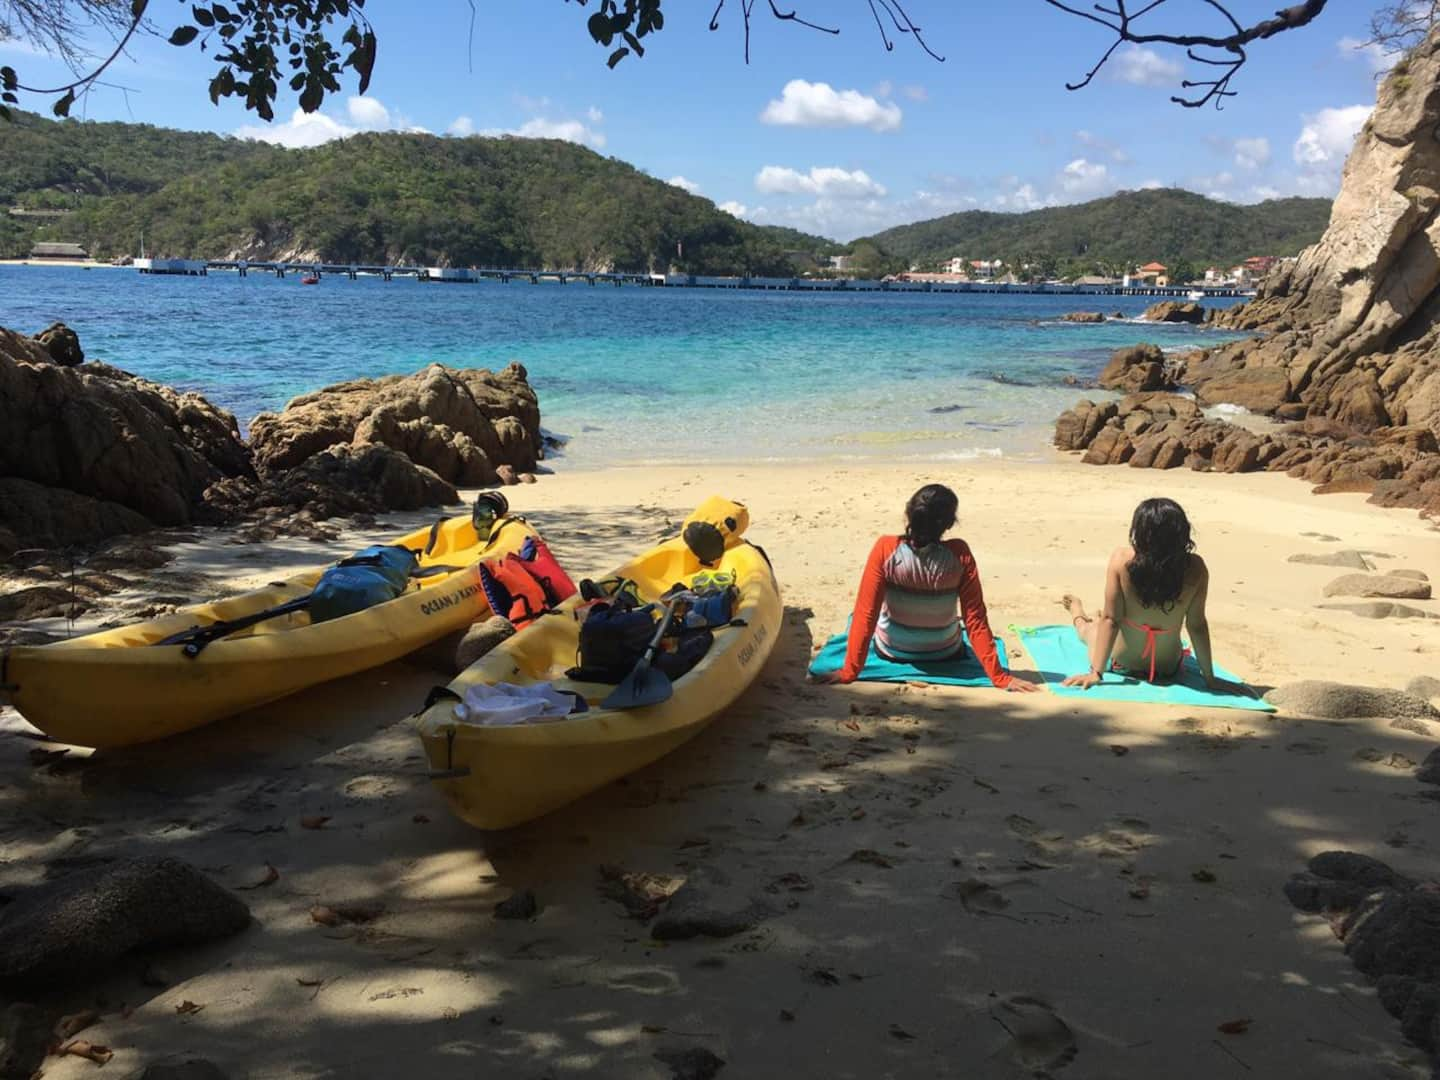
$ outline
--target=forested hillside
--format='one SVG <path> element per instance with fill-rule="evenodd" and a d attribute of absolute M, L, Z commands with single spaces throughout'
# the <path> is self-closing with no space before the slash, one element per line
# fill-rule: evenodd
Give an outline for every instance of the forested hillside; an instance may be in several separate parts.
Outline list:
<path fill-rule="evenodd" d="M 367 133 L 312 149 L 290 150 L 231 139 L 122 124 L 58 123 L 26 116 L 18 139 L 9 131 L 0 176 L 0 200 L 23 207 L 61 207 L 74 211 L 59 219 L 7 218 L 6 254 L 23 254 L 35 239 L 81 242 L 99 258 L 136 253 L 143 232 L 147 254 L 178 257 L 319 257 L 333 261 L 614 269 L 632 271 L 679 269 L 699 273 L 794 273 L 836 246 L 818 237 L 745 223 L 692 195 L 621 162 L 567 142 L 503 137 L 442 138 L 423 134 Z"/>
<path fill-rule="evenodd" d="M 1169 264 L 1187 262 L 1201 269 L 1211 263 L 1229 266 L 1252 255 L 1293 255 L 1319 239 L 1329 218 L 1331 202 L 1325 199 L 1285 198 L 1248 206 L 1226 203 L 1175 188 L 1121 193 L 1087 203 L 1016 213 L 969 211 L 891 229 L 868 238 L 868 242 L 894 258 L 926 269 L 956 256 L 968 259 L 1003 259 L 1009 265 L 1040 264 L 1048 275 L 1105 271 L 1120 273 L 1136 264 L 1156 260 Z"/>

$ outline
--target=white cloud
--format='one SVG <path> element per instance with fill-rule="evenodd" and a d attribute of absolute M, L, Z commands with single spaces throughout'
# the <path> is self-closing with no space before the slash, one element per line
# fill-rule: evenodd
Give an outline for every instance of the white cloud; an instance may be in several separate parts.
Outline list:
<path fill-rule="evenodd" d="M 888 98 L 892 96 L 894 92 L 894 87 L 892 82 L 886 80 L 879 83 L 875 89 L 875 96 L 878 98 Z"/>
<path fill-rule="evenodd" d="M 1161 189 L 1167 186 L 1161 180 L 1152 178 L 1144 181 L 1138 186 L 1138 190 L 1156 190 Z"/>
<path fill-rule="evenodd" d="M 897 130 L 901 126 L 902 110 L 894 103 L 883 103 L 856 90 L 836 90 L 827 83 L 795 79 L 787 83 L 780 98 L 770 101 L 760 115 L 761 122 L 774 125 L 816 127 L 866 127 L 878 132 Z"/>
<path fill-rule="evenodd" d="M 391 118 L 389 110 L 377 98 L 366 96 L 351 96 L 347 102 L 347 112 L 350 120 L 356 127 L 367 130 L 383 130 L 391 126 Z"/>
<path fill-rule="evenodd" d="M 562 140 L 599 149 L 606 145 L 605 133 L 592 129 L 579 120 L 554 120 L 537 117 L 526 121 L 515 128 L 481 130 L 478 134 L 493 137 L 508 135 L 529 138 Z"/>
<path fill-rule="evenodd" d="M 1233 144 L 1234 163 L 1241 168 L 1251 170 L 1262 168 L 1268 164 L 1271 158 L 1271 147 L 1268 139 L 1263 137 L 1237 138 Z"/>
<path fill-rule="evenodd" d="M 1113 186 L 1113 181 L 1105 164 L 1091 162 L 1084 158 L 1078 158 L 1068 163 L 1061 172 L 1059 179 L 1061 189 L 1066 195 L 1078 200 L 1096 197 L 1109 191 Z"/>
<path fill-rule="evenodd" d="M 915 84 L 911 84 L 902 87 L 901 92 L 903 96 L 912 101 L 919 102 L 925 102 L 929 100 L 929 94 L 927 89 L 923 85 Z"/>
<path fill-rule="evenodd" d="M 592 124 L 598 125 L 604 122 L 604 115 L 600 109 L 592 105 L 587 110 L 587 117 Z"/>
<path fill-rule="evenodd" d="M 1339 165 L 1350 152 L 1356 137 L 1371 113 L 1373 107 L 1366 105 L 1355 105 L 1346 107 L 1323 109 L 1316 113 L 1305 116 L 1302 130 L 1293 147 L 1294 160 L 1300 165 L 1312 168 L 1327 168 Z"/>
<path fill-rule="evenodd" d="M 1257 185 L 1251 189 L 1251 194 L 1255 201 L 1265 201 L 1282 197 L 1282 192 L 1278 189 L 1272 186 L 1266 185 Z"/>
<path fill-rule="evenodd" d="M 464 137 L 474 134 L 475 128 L 472 118 L 465 115 L 460 115 L 446 128 L 446 133 L 453 136 Z"/>
<path fill-rule="evenodd" d="M 1113 141 L 1083 129 L 1075 132 L 1075 140 L 1081 146 L 1108 157 L 1116 163 L 1124 164 L 1130 162 L 1130 156 L 1123 148 Z"/>
<path fill-rule="evenodd" d="M 235 130 L 234 135 L 239 138 L 273 143 L 279 145 L 294 148 L 319 146 L 324 143 L 356 134 L 358 129 L 338 122 L 323 113 L 306 113 L 297 107 L 288 121 L 278 123 L 245 125 Z"/>
<path fill-rule="evenodd" d="M 428 133 L 425 128 L 412 125 L 405 116 L 391 110 L 376 98 L 356 95 L 348 98 L 345 105 L 348 124 L 321 112 L 307 113 L 297 107 L 288 121 L 244 125 L 233 132 L 238 138 L 262 141 L 293 148 L 317 146 L 330 141 L 346 138 L 363 131 L 398 131 Z"/>
<path fill-rule="evenodd" d="M 870 197 L 883 197 L 887 190 L 862 170 L 847 170 L 836 167 L 812 167 L 807 174 L 787 167 L 768 165 L 762 168 L 755 178 L 755 189 L 766 194 L 803 194 L 840 199 L 858 199 Z"/>
<path fill-rule="evenodd" d="M 666 181 L 669 184 L 680 188 L 693 195 L 701 195 L 701 188 L 699 184 L 681 175 L 677 175 Z"/>
<path fill-rule="evenodd" d="M 744 204 L 734 200 L 729 200 L 718 204 L 718 209 L 722 211 L 738 218 L 744 218 L 748 216 L 749 208 Z"/>
<path fill-rule="evenodd" d="M 1106 70 L 1111 79 L 1135 85 L 1150 86 L 1165 86 L 1177 84 L 1183 76 L 1183 68 L 1179 63 L 1168 59 L 1153 50 L 1143 47 L 1131 45 L 1115 54 L 1107 65 Z"/>
<path fill-rule="evenodd" d="M 1047 200 L 1042 197 L 1032 183 L 1022 183 L 1008 191 L 1004 191 L 994 196 L 991 201 L 992 205 L 998 209 L 1010 211 L 1027 211 L 1041 208 L 1047 204 Z"/>
<path fill-rule="evenodd" d="M 1388 71 L 1404 53 L 1389 51 L 1379 44 L 1352 37 L 1342 37 L 1336 44 L 1342 58 L 1348 60 L 1362 59 L 1374 72 Z"/>

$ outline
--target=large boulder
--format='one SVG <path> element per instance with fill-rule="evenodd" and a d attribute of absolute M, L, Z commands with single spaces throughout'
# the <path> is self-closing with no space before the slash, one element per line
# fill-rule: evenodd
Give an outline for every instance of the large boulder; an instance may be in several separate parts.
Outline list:
<path fill-rule="evenodd" d="M 1116 350 L 1099 376 L 1098 383 L 1103 388 L 1125 393 L 1134 393 L 1164 390 L 1169 391 L 1177 388 L 1170 377 L 1163 351 L 1155 344 L 1143 343 L 1137 345 Z"/>
<path fill-rule="evenodd" d="M 26 498 L 24 516 L 6 513 L 6 524 L 23 544 L 92 539 L 146 523 L 161 525 L 182 525 L 208 520 L 203 494 L 208 485 L 227 477 L 253 475 L 234 417 L 194 393 L 181 393 L 98 362 L 66 367 L 52 363 L 36 343 L 16 345 L 18 335 L 6 334 L 0 341 L 0 478 L 23 480 L 51 492 L 56 508 L 42 519 L 32 491 Z"/>
<path fill-rule="evenodd" d="M 95 978 L 114 960 L 134 949 L 192 945 L 239 933 L 251 922 L 248 909 L 238 898 L 187 863 L 170 857 L 147 857 L 120 861 L 80 871 L 22 892 L 0 909 L 0 986 L 53 988 L 78 980 Z"/>
<path fill-rule="evenodd" d="M 460 501 L 455 487 L 431 470 L 416 464 L 402 452 L 383 445 L 354 446 L 341 444 L 313 455 L 301 464 L 269 479 L 250 500 L 253 506 L 305 510 L 315 519 L 390 511 L 400 511 L 452 504 Z"/>
<path fill-rule="evenodd" d="M 1211 313 L 1195 302 L 1162 301 L 1149 307 L 1141 316 L 1142 320 L 1158 322 L 1193 324 L 1203 324 L 1211 317 Z"/>
<path fill-rule="evenodd" d="M 77 333 L 62 322 L 56 322 L 46 329 L 35 335 L 34 339 L 45 351 L 52 362 L 62 366 L 74 366 L 84 362 L 85 358 Z"/>
<path fill-rule="evenodd" d="M 321 451 L 340 445 L 390 447 L 449 483 L 474 486 L 496 483 L 500 466 L 508 465 L 518 471 L 533 471 L 540 455 L 539 407 L 524 367 L 514 363 L 497 374 L 486 370 L 457 370 L 434 364 L 414 375 L 350 381 L 294 398 L 280 414 L 261 413 L 250 426 L 251 446 L 257 468 L 266 477 L 299 466 Z"/>

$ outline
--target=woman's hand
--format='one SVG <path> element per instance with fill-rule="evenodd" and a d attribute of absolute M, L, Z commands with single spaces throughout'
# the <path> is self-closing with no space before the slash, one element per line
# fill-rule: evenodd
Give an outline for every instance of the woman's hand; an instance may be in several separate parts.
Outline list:
<path fill-rule="evenodd" d="M 1087 690 L 1102 683 L 1102 676 L 1092 671 L 1086 673 L 1069 676 L 1062 681 L 1061 685 L 1067 687 L 1077 687 L 1083 690 Z"/>
<path fill-rule="evenodd" d="M 1016 678 L 1012 676 L 1010 681 L 1005 688 L 1006 692 L 1015 693 L 1032 693 L 1040 691 L 1040 687 L 1034 683 Z"/>
<path fill-rule="evenodd" d="M 842 670 L 810 676 L 811 681 L 818 684 L 848 684 L 855 681 L 855 676 L 848 674 Z"/>

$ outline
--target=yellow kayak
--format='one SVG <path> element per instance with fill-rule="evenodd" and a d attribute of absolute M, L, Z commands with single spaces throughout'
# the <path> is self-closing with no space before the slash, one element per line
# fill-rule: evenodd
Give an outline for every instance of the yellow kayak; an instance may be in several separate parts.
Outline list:
<path fill-rule="evenodd" d="M 313 625 L 304 609 L 269 619 L 208 644 L 190 658 L 182 645 L 155 644 L 192 627 L 237 620 L 308 596 L 326 567 L 319 567 L 258 590 L 213 603 L 189 607 L 158 619 L 41 646 L 17 646 L 0 653 L 0 681 L 14 706 L 31 723 L 56 741 L 97 748 L 112 748 L 151 741 L 191 729 L 313 686 L 392 661 L 491 614 L 479 580 L 478 561 L 516 552 L 534 531 L 518 517 L 500 518 L 483 546 L 469 516 L 450 518 L 392 541 L 420 552 L 419 570 L 446 568 L 412 580 L 403 595 L 357 612 Z"/>
<path fill-rule="evenodd" d="M 590 710 L 558 719 L 503 726 L 484 726 L 458 720 L 453 696 L 430 706 L 416 720 L 436 785 L 454 813 L 469 824 L 486 829 L 506 828 L 539 817 L 654 761 L 695 736 L 742 693 L 761 671 L 779 636 L 783 614 L 779 587 L 764 552 L 740 538 L 749 519 L 741 505 L 712 498 L 688 520 L 727 520 L 732 526 L 720 564 L 704 568 L 733 574 L 738 591 L 733 616 L 744 624 L 714 630 L 714 643 L 698 665 L 674 682 L 673 695 L 663 703 L 625 710 L 607 709 L 600 704 L 616 688 L 608 684 L 573 681 L 563 674 L 577 662 L 582 598 L 576 595 L 480 659 L 447 687 L 462 699 L 470 686 L 548 682 L 557 690 L 583 696 Z M 664 542 L 617 569 L 612 577 L 636 582 L 642 600 L 653 601 L 677 582 L 688 582 L 703 566 L 681 537 Z"/>

